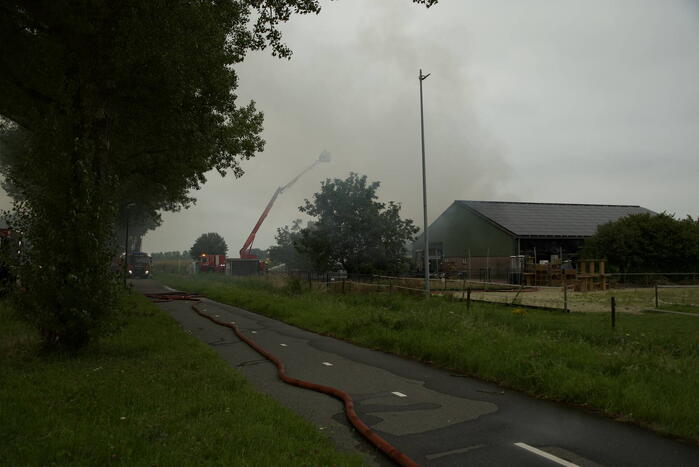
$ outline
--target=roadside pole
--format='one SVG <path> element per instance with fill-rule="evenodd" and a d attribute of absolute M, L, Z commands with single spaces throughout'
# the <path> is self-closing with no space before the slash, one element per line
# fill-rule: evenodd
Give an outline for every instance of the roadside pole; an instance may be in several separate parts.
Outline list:
<path fill-rule="evenodd" d="M 657 281 L 654 285 L 655 299 L 655 309 L 658 309 L 659 307 L 659 301 L 658 290 L 658 286 Z"/>
<path fill-rule="evenodd" d="M 423 100 L 423 91 L 422 82 L 431 74 L 423 75 L 420 68 L 419 73 L 420 105 L 421 137 L 422 159 L 423 202 L 423 223 L 424 227 L 423 231 L 424 241 L 424 267 L 425 281 L 424 285 L 426 298 L 430 298 L 429 267 L 429 246 L 428 235 L 427 212 L 426 178 L 425 150 L 424 127 Z"/>

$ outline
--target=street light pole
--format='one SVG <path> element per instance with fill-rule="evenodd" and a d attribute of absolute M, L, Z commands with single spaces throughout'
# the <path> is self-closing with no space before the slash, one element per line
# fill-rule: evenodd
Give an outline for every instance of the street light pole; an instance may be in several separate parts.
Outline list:
<path fill-rule="evenodd" d="M 123 285 L 125 289 L 127 286 L 127 279 L 128 257 L 128 226 L 129 222 L 128 207 L 125 211 L 126 218 L 125 229 L 125 249 L 123 267 Z"/>
<path fill-rule="evenodd" d="M 126 218 L 125 227 L 125 244 L 123 270 L 123 283 L 125 289 L 127 287 L 128 257 L 128 250 L 129 228 L 129 210 L 135 203 L 130 203 L 125 206 L 125 214 Z"/>
<path fill-rule="evenodd" d="M 426 298 L 430 298 L 429 265 L 429 246 L 428 235 L 427 212 L 426 176 L 425 151 L 424 128 L 423 103 L 423 97 L 422 82 L 431 74 L 423 75 L 420 68 L 419 73 L 420 103 L 421 133 L 422 157 L 422 170 L 423 192 L 423 212 L 424 230 L 423 228 L 424 246 L 423 254 L 424 260 L 424 272 L 425 276 L 424 283 L 425 294 Z"/>

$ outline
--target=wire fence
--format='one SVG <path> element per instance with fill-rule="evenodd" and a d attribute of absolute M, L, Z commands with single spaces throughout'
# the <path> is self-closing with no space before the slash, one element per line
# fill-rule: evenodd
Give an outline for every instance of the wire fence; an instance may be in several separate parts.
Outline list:
<path fill-rule="evenodd" d="M 651 310 L 699 314 L 699 273 L 672 273 L 640 273 L 606 274 L 598 290 L 581 291 L 572 283 L 563 282 L 560 286 L 531 286 L 509 283 L 505 280 L 497 281 L 471 280 L 464 278 L 430 278 L 430 294 L 448 297 L 457 300 L 497 303 L 503 305 L 561 310 L 572 312 L 609 312 L 614 298 L 616 311 L 636 313 Z M 290 277 L 296 278 L 304 288 L 335 293 L 397 293 L 415 296 L 424 296 L 424 277 L 394 276 L 370 274 L 320 273 L 309 271 L 291 271 L 283 273 L 266 273 L 263 277 L 282 283 Z M 183 274 L 193 274 L 194 270 L 189 262 L 172 260 L 153 262 L 154 271 Z"/>
<path fill-rule="evenodd" d="M 599 290 L 579 291 L 573 283 L 564 283 L 560 286 L 529 286 L 504 282 L 440 278 L 430 279 L 430 291 L 432 295 L 446 296 L 458 300 L 496 303 L 505 305 L 560 310 L 571 312 L 610 312 L 613 297 L 615 311 L 636 313 L 650 310 L 699 313 L 699 273 L 675 273 L 651 274 L 645 273 L 634 275 L 607 275 L 606 282 Z M 306 281 L 309 288 L 334 293 L 399 293 L 417 296 L 424 296 L 424 278 L 378 275 L 319 274 L 305 271 L 285 273 L 301 281 Z"/>

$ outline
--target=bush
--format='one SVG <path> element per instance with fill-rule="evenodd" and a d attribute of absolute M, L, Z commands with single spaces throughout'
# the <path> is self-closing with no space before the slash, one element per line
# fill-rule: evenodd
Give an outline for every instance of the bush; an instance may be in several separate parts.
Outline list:
<path fill-rule="evenodd" d="M 299 295 L 303 293 L 303 286 L 301 280 L 293 276 L 289 276 L 286 280 L 285 284 L 283 288 L 284 292 L 289 295 Z"/>

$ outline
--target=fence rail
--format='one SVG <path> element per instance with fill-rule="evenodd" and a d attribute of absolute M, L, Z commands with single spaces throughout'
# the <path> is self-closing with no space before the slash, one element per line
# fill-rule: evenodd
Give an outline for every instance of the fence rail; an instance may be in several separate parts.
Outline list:
<path fill-rule="evenodd" d="M 640 274 L 611 274 L 607 290 L 575 291 L 572 284 L 564 283 L 560 286 L 529 286 L 504 282 L 440 278 L 430 279 L 430 288 L 433 295 L 447 296 L 453 299 L 488 302 L 516 306 L 564 310 L 572 312 L 610 312 L 611 297 L 615 297 L 615 311 L 620 312 L 641 312 L 647 310 L 676 309 L 699 312 L 699 273 L 644 273 Z M 335 293 L 369 293 L 373 292 L 402 293 L 418 296 L 424 294 L 424 278 L 418 277 L 378 275 L 327 275 L 298 271 L 287 274 L 301 280 L 306 279 L 311 287 Z M 681 307 L 696 307 L 696 310 L 687 310 Z M 633 282 L 627 279 L 633 277 Z"/>
<path fill-rule="evenodd" d="M 611 297 L 615 297 L 617 312 L 641 312 L 647 310 L 662 310 L 699 313 L 699 272 L 684 273 L 671 272 L 667 273 L 636 273 L 606 274 L 606 290 L 577 291 L 564 281 L 561 286 L 529 286 L 501 281 L 484 281 L 462 278 L 430 278 L 431 294 L 445 296 L 458 300 L 481 301 L 516 306 L 555 309 L 576 312 L 610 312 Z M 307 288 L 335 293 L 401 293 L 417 296 L 424 295 L 424 281 L 423 277 L 335 273 L 318 273 L 310 271 L 293 271 L 284 273 L 267 273 L 264 277 L 281 281 L 292 276 Z M 160 264 L 154 262 L 154 271 L 178 273 L 194 273 L 186 262 L 171 261 Z"/>

